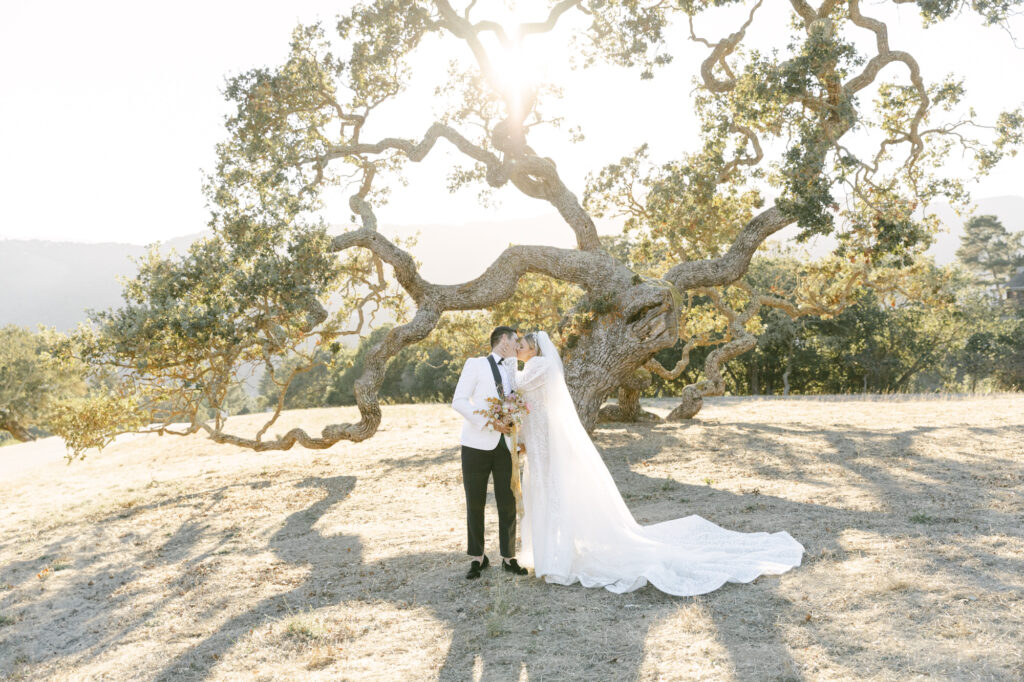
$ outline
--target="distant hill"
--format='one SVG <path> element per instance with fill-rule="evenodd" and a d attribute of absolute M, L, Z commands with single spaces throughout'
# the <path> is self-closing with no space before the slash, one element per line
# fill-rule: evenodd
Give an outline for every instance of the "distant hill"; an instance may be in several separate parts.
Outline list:
<path fill-rule="evenodd" d="M 0 325 L 16 324 L 33 328 L 39 323 L 66 332 L 86 320 L 86 309 L 100 310 L 120 305 L 121 285 L 118 278 L 133 276 L 137 270 L 132 260 L 144 254 L 147 249 L 140 245 L 117 243 L 91 244 L 34 240 L 0 240 Z M 455 283 L 476 277 L 509 243 L 528 243 L 570 247 L 574 245 L 574 236 L 557 215 L 536 219 L 501 221 L 483 224 L 431 225 L 381 225 L 380 231 L 389 237 L 408 238 L 420 233 L 419 243 L 411 250 L 422 263 L 422 276 L 438 283 Z M 161 250 L 184 252 L 193 241 L 208 233 L 201 232 L 160 243 Z M 338 225 L 330 228 L 335 234 L 350 227 Z"/>
<path fill-rule="evenodd" d="M 86 319 L 85 309 L 104 309 L 119 305 L 121 288 L 118 278 L 133 275 L 136 271 L 132 260 L 145 252 L 144 246 L 119 243 L 90 244 L 33 240 L 0 240 L 0 325 L 15 324 L 32 327 L 40 323 L 66 332 Z M 390 237 L 410 237 L 419 233 L 418 244 L 411 250 L 422 263 L 422 274 L 429 281 L 446 284 L 462 282 L 478 276 L 508 244 L 541 244 L 572 248 L 574 236 L 557 215 L 551 214 L 540 218 L 456 224 L 382 225 L 380 231 Z M 996 214 L 1011 231 L 1024 231 L 1024 196 L 1003 196 L 977 200 L 977 214 Z M 947 227 L 930 250 L 940 264 L 953 261 L 963 230 L 961 219 L 945 204 L 934 207 Z M 196 233 L 161 243 L 161 250 L 185 251 L 190 243 L 206 233 Z M 603 233 L 614 232 L 614 227 L 606 223 L 598 227 Z M 333 226 L 332 232 L 344 231 L 348 226 Z"/>
<path fill-rule="evenodd" d="M 54 242 L 6 240 L 0 243 L 0 281 L 4 294 L 0 299 L 0 323 L 34 327 L 38 324 L 54 326 L 63 331 L 73 327 L 84 318 L 84 309 L 107 306 L 119 300 L 121 287 L 116 278 L 133 273 L 134 267 L 130 259 L 143 253 L 143 247 L 125 244 L 79 244 L 67 242 Z"/>
<path fill-rule="evenodd" d="M 147 251 L 145 246 L 120 243 L 84 243 L 31 240 L 1 240 L 0 248 L 0 325 L 16 324 L 33 328 L 39 324 L 54 327 L 61 331 L 70 330 L 86 319 L 86 309 L 102 309 L 118 305 L 121 299 L 120 277 L 131 276 L 137 271 L 133 261 Z M 161 244 L 161 251 L 183 251 L 198 237 L 198 233 L 173 239 Z"/>

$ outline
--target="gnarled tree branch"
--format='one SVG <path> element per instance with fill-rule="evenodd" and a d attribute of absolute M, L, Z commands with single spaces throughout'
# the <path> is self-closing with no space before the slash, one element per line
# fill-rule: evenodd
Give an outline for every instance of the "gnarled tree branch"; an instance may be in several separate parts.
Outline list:
<path fill-rule="evenodd" d="M 736 281 L 744 274 L 754 253 L 767 237 L 795 222 L 795 218 L 787 216 L 776 207 L 772 206 L 751 219 L 736 237 L 726 254 L 717 258 L 686 262 L 676 265 L 667 272 L 664 278 L 680 289 L 690 289 L 725 285 Z"/>

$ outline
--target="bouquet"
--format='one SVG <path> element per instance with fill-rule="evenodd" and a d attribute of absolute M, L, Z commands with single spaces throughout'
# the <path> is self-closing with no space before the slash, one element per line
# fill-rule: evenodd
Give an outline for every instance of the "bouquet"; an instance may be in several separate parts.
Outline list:
<path fill-rule="evenodd" d="M 511 480 L 511 485 L 516 501 L 517 517 L 521 519 L 523 515 L 520 460 L 518 450 L 518 432 L 524 416 L 529 413 L 529 406 L 523 397 L 515 391 L 511 391 L 503 398 L 487 398 L 489 405 L 487 409 L 477 410 L 473 413 L 484 415 L 490 422 L 507 424 L 511 429 L 510 435 L 511 443 L 511 454 L 513 474 Z"/>

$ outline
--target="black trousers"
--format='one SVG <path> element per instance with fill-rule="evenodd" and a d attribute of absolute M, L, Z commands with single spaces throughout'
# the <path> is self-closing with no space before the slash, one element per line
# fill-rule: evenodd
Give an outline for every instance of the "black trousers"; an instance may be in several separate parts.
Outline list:
<path fill-rule="evenodd" d="M 484 552 L 484 525 L 487 485 L 492 472 L 494 480 L 494 490 L 499 522 L 499 539 L 501 556 L 509 558 L 515 556 L 516 516 L 515 499 L 511 489 L 512 461 L 504 436 L 495 449 L 488 451 L 462 445 L 462 470 L 467 506 L 468 556 L 481 556 Z"/>

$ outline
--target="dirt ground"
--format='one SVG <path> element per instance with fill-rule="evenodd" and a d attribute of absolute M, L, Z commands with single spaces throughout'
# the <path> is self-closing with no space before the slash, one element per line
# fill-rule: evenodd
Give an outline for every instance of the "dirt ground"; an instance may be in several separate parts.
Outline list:
<path fill-rule="evenodd" d="M 650 587 L 624 595 L 515 577 L 492 567 L 477 582 L 466 581 L 464 506 L 459 463 L 458 415 L 443 405 L 386 406 L 382 430 L 371 440 L 318 452 L 251 453 L 197 438 L 135 436 L 68 466 L 55 439 L 0 448 L 0 679 L 502 680 L 1020 680 L 1024 669 L 1024 394 L 975 397 L 712 399 L 691 423 L 602 427 L 595 439 L 630 508 L 642 524 L 696 513 L 727 528 L 748 531 L 787 530 L 806 547 L 803 565 L 780 577 L 765 577 L 694 598 L 669 597 Z M 353 420 L 354 409 L 287 412 L 278 429 Z M 489 556 L 497 557 L 496 514 L 491 497 L 487 512 Z M 231 420 L 238 430 L 258 419 L 248 415 Z M 654 401 L 652 411 L 666 413 L 671 403 Z"/>

